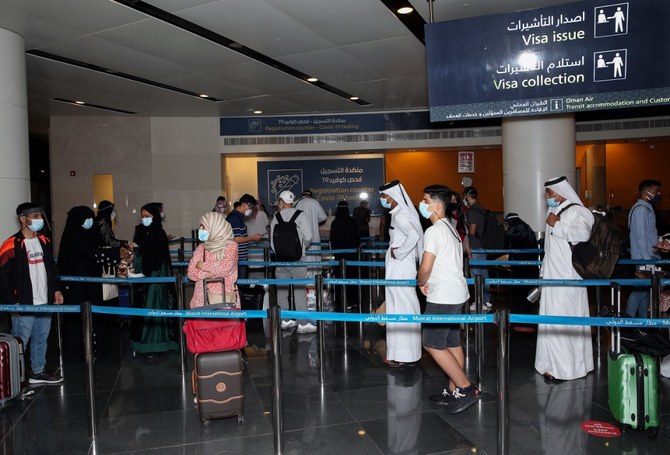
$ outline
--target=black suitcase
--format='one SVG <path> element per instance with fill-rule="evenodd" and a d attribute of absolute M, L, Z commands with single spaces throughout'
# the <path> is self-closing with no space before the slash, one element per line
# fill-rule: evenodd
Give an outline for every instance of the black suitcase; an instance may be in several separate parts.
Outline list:
<path fill-rule="evenodd" d="M 241 310 L 262 310 L 265 293 L 264 287 L 258 284 L 253 286 L 248 286 L 240 287 Z M 250 318 L 246 320 L 246 330 L 248 343 L 253 346 L 265 348 L 267 343 L 267 339 L 264 326 L 264 319 L 260 318 Z"/>
<path fill-rule="evenodd" d="M 241 353 L 237 350 L 230 351 L 195 354 L 195 368 L 193 374 L 193 384 L 198 414 L 203 424 L 207 425 L 212 420 L 237 416 L 239 423 L 243 422 L 244 401 L 243 386 L 243 366 Z"/>

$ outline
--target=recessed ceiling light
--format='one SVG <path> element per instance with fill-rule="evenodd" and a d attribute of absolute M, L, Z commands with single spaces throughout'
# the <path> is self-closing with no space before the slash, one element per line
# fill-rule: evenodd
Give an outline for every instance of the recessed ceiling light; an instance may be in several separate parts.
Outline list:
<path fill-rule="evenodd" d="M 355 96 L 351 96 L 349 99 L 352 101 L 356 101 L 359 100 L 359 97 Z"/>
<path fill-rule="evenodd" d="M 397 8 L 397 13 L 400 14 L 404 15 L 412 13 L 414 10 L 412 7 L 408 6 L 404 7 L 402 7 L 398 9 Z"/>
<path fill-rule="evenodd" d="M 204 98 L 208 98 L 209 96 L 205 94 L 200 94 L 199 97 Z"/>
<path fill-rule="evenodd" d="M 262 111 L 260 110 L 254 110 L 253 113 L 256 114 L 262 114 Z"/>
<path fill-rule="evenodd" d="M 86 104 L 85 103 L 84 101 L 75 101 L 75 104 L 82 105 Z"/>
<path fill-rule="evenodd" d="M 318 80 L 318 78 L 314 77 L 311 77 L 307 78 L 307 81 L 311 83 L 317 82 Z"/>

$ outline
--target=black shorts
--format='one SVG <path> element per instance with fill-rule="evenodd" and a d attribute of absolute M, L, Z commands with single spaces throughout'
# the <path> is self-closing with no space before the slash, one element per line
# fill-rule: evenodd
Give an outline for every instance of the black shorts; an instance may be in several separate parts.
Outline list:
<path fill-rule="evenodd" d="M 446 323 L 427 323 L 423 325 L 422 336 L 422 344 L 426 347 L 436 349 L 441 349 L 452 348 L 461 346 L 461 329 L 459 323 L 452 324 Z M 439 314 L 443 315 L 462 314 L 464 304 L 436 304 L 428 302 L 426 306 L 424 314 Z"/>

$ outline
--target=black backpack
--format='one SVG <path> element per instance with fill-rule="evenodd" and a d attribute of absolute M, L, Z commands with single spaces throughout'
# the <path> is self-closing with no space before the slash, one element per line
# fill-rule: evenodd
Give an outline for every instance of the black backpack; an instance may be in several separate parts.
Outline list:
<path fill-rule="evenodd" d="M 574 245 L 570 244 L 572 251 L 572 265 L 581 277 L 587 279 L 606 279 L 611 277 L 617 264 L 620 255 L 621 241 L 621 231 L 605 213 L 593 210 L 594 221 L 589 240 Z M 557 213 L 558 216 L 570 207 L 579 204 L 571 203 Z"/>
<path fill-rule="evenodd" d="M 303 212 L 297 209 L 289 221 L 284 221 L 279 212 L 276 215 L 277 223 L 273 229 L 273 242 L 275 257 L 277 261 L 294 262 L 299 261 L 303 255 L 302 243 L 300 239 L 296 222 L 297 217 Z"/>
<path fill-rule="evenodd" d="M 481 207 L 474 206 L 473 208 L 484 212 L 484 224 L 482 234 L 480 238 L 483 249 L 500 249 L 504 248 L 505 240 L 505 234 L 506 232 L 503 224 L 499 222 L 495 214 L 488 210 Z"/>

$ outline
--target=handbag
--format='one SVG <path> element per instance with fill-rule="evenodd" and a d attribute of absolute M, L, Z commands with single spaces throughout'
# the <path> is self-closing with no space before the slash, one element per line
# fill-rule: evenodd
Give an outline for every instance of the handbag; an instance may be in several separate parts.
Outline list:
<path fill-rule="evenodd" d="M 186 335 L 187 349 L 194 354 L 241 349 L 245 347 L 247 343 L 246 330 L 244 321 L 239 319 L 189 319 L 184 324 L 183 331 Z"/>
<path fill-rule="evenodd" d="M 209 278 L 203 280 L 203 288 L 204 306 L 212 308 L 211 307 L 215 305 L 218 310 L 218 308 L 225 309 L 239 309 L 238 294 L 236 291 L 225 291 L 225 283 L 223 278 Z M 218 294 L 209 290 L 208 285 L 210 283 L 221 283 L 223 294 Z"/>
<path fill-rule="evenodd" d="M 118 287 L 116 284 L 108 283 L 102 283 L 102 291 L 103 301 L 108 301 L 118 297 Z M 102 278 L 116 278 L 114 266 L 105 267 L 103 266 Z"/>

